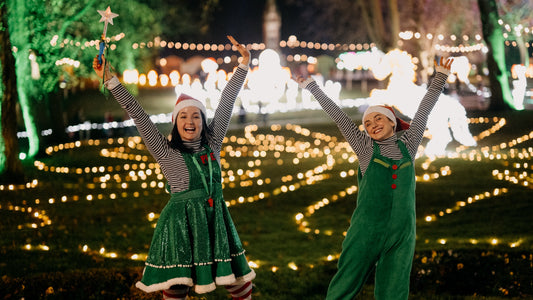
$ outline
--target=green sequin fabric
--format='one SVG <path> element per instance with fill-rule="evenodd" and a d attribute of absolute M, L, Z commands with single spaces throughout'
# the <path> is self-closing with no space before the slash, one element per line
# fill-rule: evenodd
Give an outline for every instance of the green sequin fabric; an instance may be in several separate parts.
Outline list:
<path fill-rule="evenodd" d="M 167 289 L 171 286 L 176 284 L 194 286 L 197 293 L 204 293 L 214 290 L 217 285 L 226 285 L 249 281 L 255 277 L 254 271 L 249 268 L 241 242 L 223 197 L 220 176 L 220 167 L 215 160 L 212 164 L 212 191 L 207 191 L 200 176 L 209 177 L 207 158 L 212 158 L 209 152 L 204 151 L 196 154 L 183 154 L 189 170 L 190 178 L 189 190 L 173 194 L 161 213 L 155 230 L 141 281 L 137 283 L 137 287 L 147 292 Z M 201 170 L 196 168 L 193 159 L 198 159 Z"/>

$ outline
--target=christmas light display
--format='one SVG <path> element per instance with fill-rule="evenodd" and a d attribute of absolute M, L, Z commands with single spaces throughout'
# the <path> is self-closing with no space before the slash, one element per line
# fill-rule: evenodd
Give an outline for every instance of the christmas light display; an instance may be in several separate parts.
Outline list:
<path fill-rule="evenodd" d="M 258 128 L 255 124 L 245 127 L 243 137 L 233 136 L 226 137 L 221 158 L 224 189 L 250 188 L 255 194 L 244 194 L 236 199 L 226 199 L 227 206 L 243 205 L 268 199 L 283 194 L 297 193 L 299 188 L 324 181 L 356 176 L 354 165 L 356 158 L 346 142 L 340 142 L 335 137 L 292 124 L 282 125 L 275 124 L 270 127 L 271 134 L 257 133 Z M 26 199 L 13 199 L 2 204 L 0 210 L 27 213 L 33 222 L 18 224 L 16 228 L 35 230 L 52 225 L 54 220 L 43 207 L 83 201 L 111 201 L 121 198 L 139 198 L 164 193 L 164 178 L 158 165 L 150 159 L 139 136 L 127 138 L 79 141 L 48 147 L 46 153 L 53 156 L 62 152 L 94 147 L 98 147 L 101 158 L 123 159 L 124 163 L 80 167 L 52 166 L 39 161 L 35 161 L 35 168 L 42 172 L 72 175 L 90 179 L 76 183 L 65 183 L 62 190 L 66 194 L 57 197 Z M 455 159 L 473 162 L 501 161 L 503 166 L 512 161 L 506 169 L 492 169 L 490 176 L 497 181 L 505 181 L 521 187 L 533 188 L 533 167 L 529 162 L 533 155 L 533 148 L 518 148 L 520 144 L 533 139 L 533 130 L 528 134 L 519 136 L 509 141 L 483 147 L 458 146 L 455 152 L 450 152 L 446 159 Z M 349 185 L 341 190 L 309 200 L 309 204 L 293 216 L 294 229 L 312 235 L 342 235 L 346 233 L 313 226 L 312 217 L 330 204 L 348 199 L 356 194 L 358 189 L 355 185 Z M 494 201 L 509 192 L 509 188 L 500 187 L 474 195 L 456 202 L 454 206 L 421 216 L 421 221 L 432 225 L 443 218 L 481 201 Z M 495 236 L 488 239 L 475 237 L 465 240 L 450 236 L 443 237 L 433 240 L 422 240 L 425 244 L 445 245 L 449 243 L 471 245 L 506 245 L 510 248 L 521 247 L 523 239 L 510 240 Z M 147 253 L 127 253 L 114 250 L 105 245 L 92 245 L 80 240 L 78 251 L 110 258 L 124 258 L 134 260 L 144 260 Z M 438 172 L 427 172 L 440 159 L 421 156 L 424 160 L 421 165 L 422 171 L 415 179 L 425 182 L 437 181 L 453 174 L 453 169 L 446 165 L 438 168 Z M 478 142 L 487 138 L 505 126 L 506 119 L 482 117 L 468 120 L 471 123 L 490 127 L 474 137 Z M 261 167 L 267 160 L 282 166 L 296 166 L 305 162 L 314 162 L 315 166 L 307 170 L 291 167 L 275 175 L 282 180 L 274 184 L 272 174 L 266 174 Z M 298 271 L 299 265 L 293 261 L 285 266 L 250 256 L 250 265 L 254 268 L 266 267 L 274 273 L 283 267 Z M 24 185 L 0 185 L 0 191 L 15 192 L 26 189 L 38 189 L 42 182 L 34 180 Z M 22 243 L 19 248 L 28 251 L 53 251 L 49 245 Z M 232 169 L 227 161 L 237 157 L 247 161 L 244 168 Z M 146 211 L 146 221 L 154 227 L 159 214 Z M 321 259 L 328 262 L 337 258 L 339 253 L 330 253 Z M 123 192 L 107 192 L 108 188 L 118 189 Z M 288 138 L 286 133 L 290 132 L 297 137 Z M 309 261 L 312 266 L 317 261 Z"/>

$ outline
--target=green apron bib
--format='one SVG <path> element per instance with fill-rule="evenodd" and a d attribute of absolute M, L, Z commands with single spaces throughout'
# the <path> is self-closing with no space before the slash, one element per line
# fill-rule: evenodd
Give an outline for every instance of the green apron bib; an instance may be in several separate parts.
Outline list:
<path fill-rule="evenodd" d="M 415 170 L 409 153 L 403 142 L 397 141 L 398 145 L 403 155 L 401 160 L 393 160 L 381 155 L 378 144 L 374 142 L 372 158 L 364 176 L 358 175 L 359 189 L 356 208 L 351 219 L 351 224 L 342 245 L 342 250 L 338 265 L 338 270 L 331 282 L 328 290 L 327 299 L 354 299 L 371 273 L 375 268 L 375 299 L 408 299 L 410 275 L 415 246 Z"/>
<path fill-rule="evenodd" d="M 254 271 L 249 268 L 240 239 L 223 198 L 220 167 L 211 150 L 206 146 L 207 150 L 194 154 L 182 153 L 189 171 L 189 189 L 178 193 L 172 193 L 169 201 L 162 211 L 158 220 L 146 262 L 142 280 L 135 285 L 146 292 L 168 289 L 175 284 L 194 286 L 197 293 L 205 293 L 214 290 L 217 285 L 225 285 L 249 281 L 255 277 Z"/>

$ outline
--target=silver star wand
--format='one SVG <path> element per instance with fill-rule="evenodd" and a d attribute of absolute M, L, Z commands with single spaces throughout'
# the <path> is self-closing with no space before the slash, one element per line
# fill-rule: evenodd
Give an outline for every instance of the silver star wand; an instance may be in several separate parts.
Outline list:
<path fill-rule="evenodd" d="M 97 10 L 98 12 L 101 16 L 101 18 L 99 22 L 104 22 L 104 27 L 100 42 L 99 49 L 98 59 L 100 66 L 102 63 L 102 57 L 104 50 L 106 46 L 106 35 L 108 24 L 109 22 L 112 26 L 113 24 L 113 18 L 114 18 L 120 15 L 111 12 L 109 5 L 106 10 Z"/>

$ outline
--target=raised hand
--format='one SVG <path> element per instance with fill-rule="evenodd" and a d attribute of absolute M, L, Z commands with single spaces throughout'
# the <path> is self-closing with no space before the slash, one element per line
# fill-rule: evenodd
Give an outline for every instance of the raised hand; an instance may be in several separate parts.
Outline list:
<path fill-rule="evenodd" d="M 437 72 L 440 72 L 445 74 L 449 74 L 452 64 L 454 60 L 452 57 L 450 57 L 445 60 L 444 57 L 436 57 L 434 61 L 434 62 L 436 69 Z"/>
<path fill-rule="evenodd" d="M 307 85 L 311 81 L 313 80 L 312 77 L 310 77 L 304 78 L 303 76 L 299 75 L 295 76 L 292 76 L 292 79 L 296 82 L 297 82 L 300 88 L 305 89 Z"/>
<path fill-rule="evenodd" d="M 104 82 L 112 78 L 112 75 L 110 71 L 109 66 L 103 54 L 101 58 L 102 59 L 102 63 L 100 65 L 99 59 L 99 55 L 96 55 L 94 59 L 93 60 L 93 68 L 98 77 L 103 78 L 104 74 L 105 76 Z M 104 66 L 108 68 L 104 71 Z"/>
<path fill-rule="evenodd" d="M 227 37 L 230 41 L 237 49 L 240 53 L 242 57 L 243 58 L 241 63 L 245 65 L 248 65 L 250 61 L 250 52 L 246 47 L 239 43 L 230 35 L 227 36 Z"/>
<path fill-rule="evenodd" d="M 303 83 L 307 78 L 301 77 L 303 76 L 297 75 L 299 76 L 294 76 L 291 78 L 299 84 Z"/>

